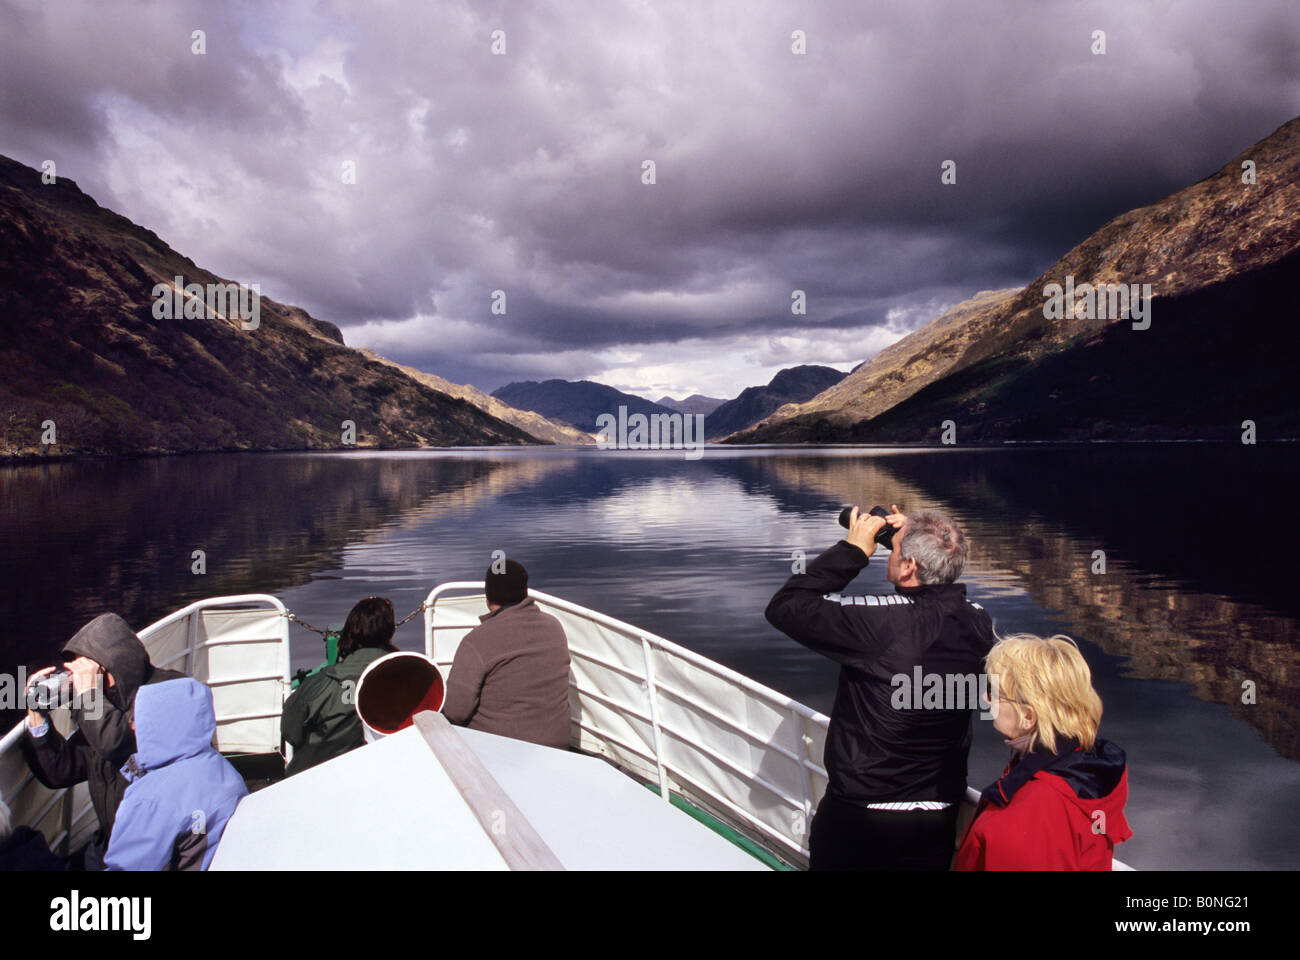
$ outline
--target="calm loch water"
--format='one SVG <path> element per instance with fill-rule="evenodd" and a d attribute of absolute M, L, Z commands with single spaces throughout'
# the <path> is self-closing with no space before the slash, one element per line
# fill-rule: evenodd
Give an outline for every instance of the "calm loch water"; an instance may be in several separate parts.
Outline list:
<path fill-rule="evenodd" d="M 945 509 L 963 525 L 973 545 L 964 581 L 1000 631 L 1065 632 L 1080 641 L 1105 704 L 1102 732 L 1129 752 L 1133 840 L 1119 848 L 1122 857 L 1140 868 L 1296 868 L 1300 861 L 1300 605 L 1294 549 L 1300 529 L 1293 491 L 1300 451 L 1289 447 L 1119 446 L 933 450 L 886 448 L 711 448 L 697 461 L 675 454 L 539 448 L 396 453 L 209 455 L 160 459 L 0 468 L 0 592 L 6 617 L 0 669 L 43 665 L 81 622 L 114 609 L 139 628 L 196 598 L 246 592 L 273 592 L 304 620 L 337 627 L 354 601 L 371 593 L 389 596 L 404 616 L 440 581 L 481 578 L 496 548 L 526 563 L 532 585 L 657 632 L 826 712 L 830 709 L 837 668 L 770 629 L 761 613 L 800 549 L 811 557 L 838 540 L 837 510 L 849 502 Z M 977 721 L 969 782 L 982 787 L 1000 771 L 1007 754 L 990 723 Z M 313 666 L 324 652 L 317 636 L 294 627 L 294 666 Z M 882 553 L 848 592 L 888 592 Z M 401 647 L 422 647 L 419 617 L 398 633 Z M 191 574 L 193 550 L 206 552 L 207 574 Z"/>

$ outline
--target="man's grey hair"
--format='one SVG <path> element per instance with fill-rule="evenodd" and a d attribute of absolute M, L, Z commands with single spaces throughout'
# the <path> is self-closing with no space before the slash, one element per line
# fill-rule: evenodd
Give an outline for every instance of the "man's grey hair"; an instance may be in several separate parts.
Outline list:
<path fill-rule="evenodd" d="M 947 516 L 936 511 L 927 510 L 909 516 L 903 530 L 902 559 L 915 559 L 917 566 L 916 575 L 921 584 L 940 584 L 954 582 L 962 573 L 968 552 L 968 544 L 960 528 Z"/>
<path fill-rule="evenodd" d="M 7 840 L 13 832 L 12 827 L 10 810 L 1 797 L 0 800 L 0 842 Z"/>

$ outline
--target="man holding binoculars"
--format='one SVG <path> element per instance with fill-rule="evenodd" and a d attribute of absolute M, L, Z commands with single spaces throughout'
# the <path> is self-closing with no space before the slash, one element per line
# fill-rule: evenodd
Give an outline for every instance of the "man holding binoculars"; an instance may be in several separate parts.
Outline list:
<path fill-rule="evenodd" d="M 963 534 L 950 518 L 933 510 L 907 516 L 895 504 L 889 512 L 878 506 L 868 513 L 847 508 L 840 518 L 849 533 L 788 581 L 771 599 L 764 615 L 771 624 L 801 644 L 842 664 L 824 752 L 829 785 L 812 822 L 809 841 L 811 869 L 947 870 L 955 848 L 956 816 L 964 791 L 972 729 L 971 704 L 918 708 L 911 702 L 896 705 L 894 677 L 922 674 L 977 676 L 994 639 L 990 615 L 965 597 L 965 586 L 954 582 L 961 574 L 969 550 Z M 843 596 L 838 595 L 868 563 L 879 544 L 891 549 L 886 573 L 897 592 L 881 596 Z"/>
<path fill-rule="evenodd" d="M 127 623 L 117 614 L 105 613 L 81 628 L 65 645 L 61 654 L 69 677 L 55 676 L 59 668 L 49 667 L 33 675 L 28 688 L 29 708 L 22 748 L 30 769 L 43 785 L 58 789 L 86 781 L 99 828 L 91 842 L 74 856 L 74 864 L 89 870 L 101 870 L 117 809 L 129 784 L 119 770 L 136 749 L 131 720 L 136 692 L 143 685 L 183 677 L 179 672 L 154 667 L 143 644 Z M 64 700 L 57 691 L 69 687 L 74 695 L 71 715 L 77 726 L 76 732 L 66 740 L 51 722 L 46 709 Z"/>

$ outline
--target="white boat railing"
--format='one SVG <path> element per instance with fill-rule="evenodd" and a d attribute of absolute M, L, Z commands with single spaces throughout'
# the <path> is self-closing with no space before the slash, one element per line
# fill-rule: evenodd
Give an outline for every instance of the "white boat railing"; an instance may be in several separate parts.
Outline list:
<path fill-rule="evenodd" d="M 806 866 L 808 825 L 826 785 L 826 774 L 820 762 L 829 718 L 803 704 L 659 636 L 557 597 L 529 590 L 540 608 L 558 618 L 566 630 L 571 656 L 570 701 L 575 747 L 605 756 L 659 788 L 662 798 L 677 794 L 796 866 Z M 439 585 L 428 595 L 425 617 L 426 652 L 444 672 L 450 669 L 459 642 L 487 611 L 482 582 L 455 582 Z M 448 597 L 451 591 L 478 591 L 477 595 Z"/>
<path fill-rule="evenodd" d="M 675 794 L 795 866 L 807 867 L 807 830 L 827 783 L 822 758 L 828 717 L 741 674 L 647 631 L 558 597 L 530 589 L 534 601 L 564 625 L 571 654 L 570 701 L 574 746 L 606 757 L 658 789 L 666 802 Z M 154 664 L 197 678 L 212 688 L 217 720 L 216 746 L 227 755 L 281 753 L 280 717 L 290 686 L 289 615 L 278 598 L 260 593 L 199 600 L 138 632 Z M 42 830 L 54 851 L 71 852 L 85 843 L 97 828 L 86 785 L 47 789 L 29 771 L 21 750 L 22 720 L 0 740 L 0 795 L 10 807 L 12 822 Z M 487 609 L 481 580 L 444 583 L 429 592 L 424 613 L 425 651 L 447 675 L 460 642 Z M 55 727 L 68 737 L 74 729 L 68 710 L 53 714 Z M 968 789 L 962 821 L 969 818 L 979 794 Z M 1115 859 L 1115 870 L 1133 869 Z"/>
<path fill-rule="evenodd" d="M 572 602 L 530 588 L 529 594 L 543 610 L 557 617 L 565 628 L 571 655 L 570 703 L 575 747 L 607 757 L 658 787 L 661 796 L 679 795 L 798 867 L 807 867 L 809 824 L 826 786 L 826 773 L 821 763 L 829 718 L 805 705 L 661 637 Z M 425 652 L 447 675 L 461 640 L 487 610 L 482 580 L 442 583 L 427 595 L 425 614 Z M 959 838 L 978 805 L 979 792 L 968 787 L 959 819 Z M 1133 869 L 1115 858 L 1113 870 Z M 470 595 L 446 596 L 453 591 L 479 591 Z"/>
<path fill-rule="evenodd" d="M 217 722 L 216 746 L 224 753 L 272 753 L 280 751 L 280 718 L 290 679 L 288 621 L 283 604 L 276 598 L 262 593 L 198 600 L 138 632 L 154 666 L 176 670 L 208 684 L 212 689 Z M 0 795 L 9 806 L 13 824 L 25 824 L 43 832 L 52 849 L 66 853 L 83 845 L 98 828 L 86 785 L 54 789 L 44 787 L 29 770 L 21 750 L 24 722 L 20 720 L 0 741 Z M 69 737 L 74 729 L 69 711 L 59 710 L 52 717 L 57 730 Z"/>

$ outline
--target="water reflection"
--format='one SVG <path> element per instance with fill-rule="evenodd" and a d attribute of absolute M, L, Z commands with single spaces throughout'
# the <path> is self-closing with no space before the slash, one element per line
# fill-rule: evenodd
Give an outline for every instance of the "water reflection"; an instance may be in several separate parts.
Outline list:
<path fill-rule="evenodd" d="M 1142 866 L 1295 866 L 1300 836 L 1293 814 L 1300 778 L 1297 736 L 1299 598 L 1291 586 L 1288 546 L 1300 531 L 1282 485 L 1294 475 L 1298 451 L 1199 447 L 958 450 L 710 450 L 697 462 L 669 453 L 615 453 L 547 448 L 334 455 L 234 455 L 0 469 L 0 590 L 9 613 L 4 665 L 44 663 L 80 623 L 109 608 L 141 626 L 198 597 L 270 591 L 311 624 L 339 626 L 354 600 L 372 593 L 390 596 L 400 615 L 415 608 L 436 582 L 480 578 L 497 548 L 526 563 L 533 585 L 660 633 L 825 711 L 833 696 L 836 667 L 775 633 L 761 612 L 800 550 L 811 557 L 839 538 L 838 507 L 853 500 L 945 509 L 965 526 L 973 547 L 964 580 L 1003 631 L 1066 632 L 1082 641 L 1107 708 L 1103 731 L 1131 752 L 1135 838 L 1124 854 Z M 997 734 L 980 728 L 972 753 L 971 782 L 992 780 L 1006 757 Z M 322 651 L 317 637 L 294 628 L 294 666 L 315 665 Z M 868 566 L 851 590 L 888 592 L 883 562 Z M 422 644 L 419 618 L 398 632 L 399 646 Z M 190 573 L 194 549 L 207 552 L 207 575 Z M 1257 704 L 1240 702 L 1244 680 L 1255 683 Z M 1096 549 L 1106 551 L 1106 574 L 1092 573 Z"/>
<path fill-rule="evenodd" d="M 1300 649 L 1296 638 L 1300 595 L 1286 579 L 1293 575 L 1286 544 L 1295 542 L 1300 526 L 1283 484 L 1294 475 L 1295 453 L 1281 451 L 1272 470 L 1242 470 L 1239 453 L 1222 448 L 1168 449 L 1123 447 L 897 454 L 875 457 L 868 463 L 842 457 L 773 458 L 756 462 L 770 467 L 773 487 L 815 494 L 832 504 L 861 490 L 860 498 L 945 510 L 957 518 L 971 539 L 971 558 L 964 579 L 987 600 L 1027 591 L 1041 609 L 1109 654 L 1130 658 L 1125 668 L 1132 676 L 1188 683 L 1200 699 L 1227 705 L 1237 717 L 1257 728 L 1285 757 L 1300 759 Z M 1242 703 L 1245 682 L 1253 686 L 1255 704 Z M 1284 509 L 1243 510 L 1241 504 L 1278 505 Z"/>
<path fill-rule="evenodd" d="M 0 469 L 3 512 L 0 516 L 0 591 L 7 614 L 6 661 L 44 663 L 78 626 L 107 608 L 118 611 L 135 625 L 144 625 L 198 598 L 249 592 L 277 593 L 338 568 L 345 551 L 436 516 L 466 516 L 493 499 L 522 490 L 564 465 L 562 461 L 452 457 L 424 460 L 360 456 L 202 456 L 130 461 L 71 463 Z M 205 553 L 206 575 L 193 574 L 195 549 Z"/>

